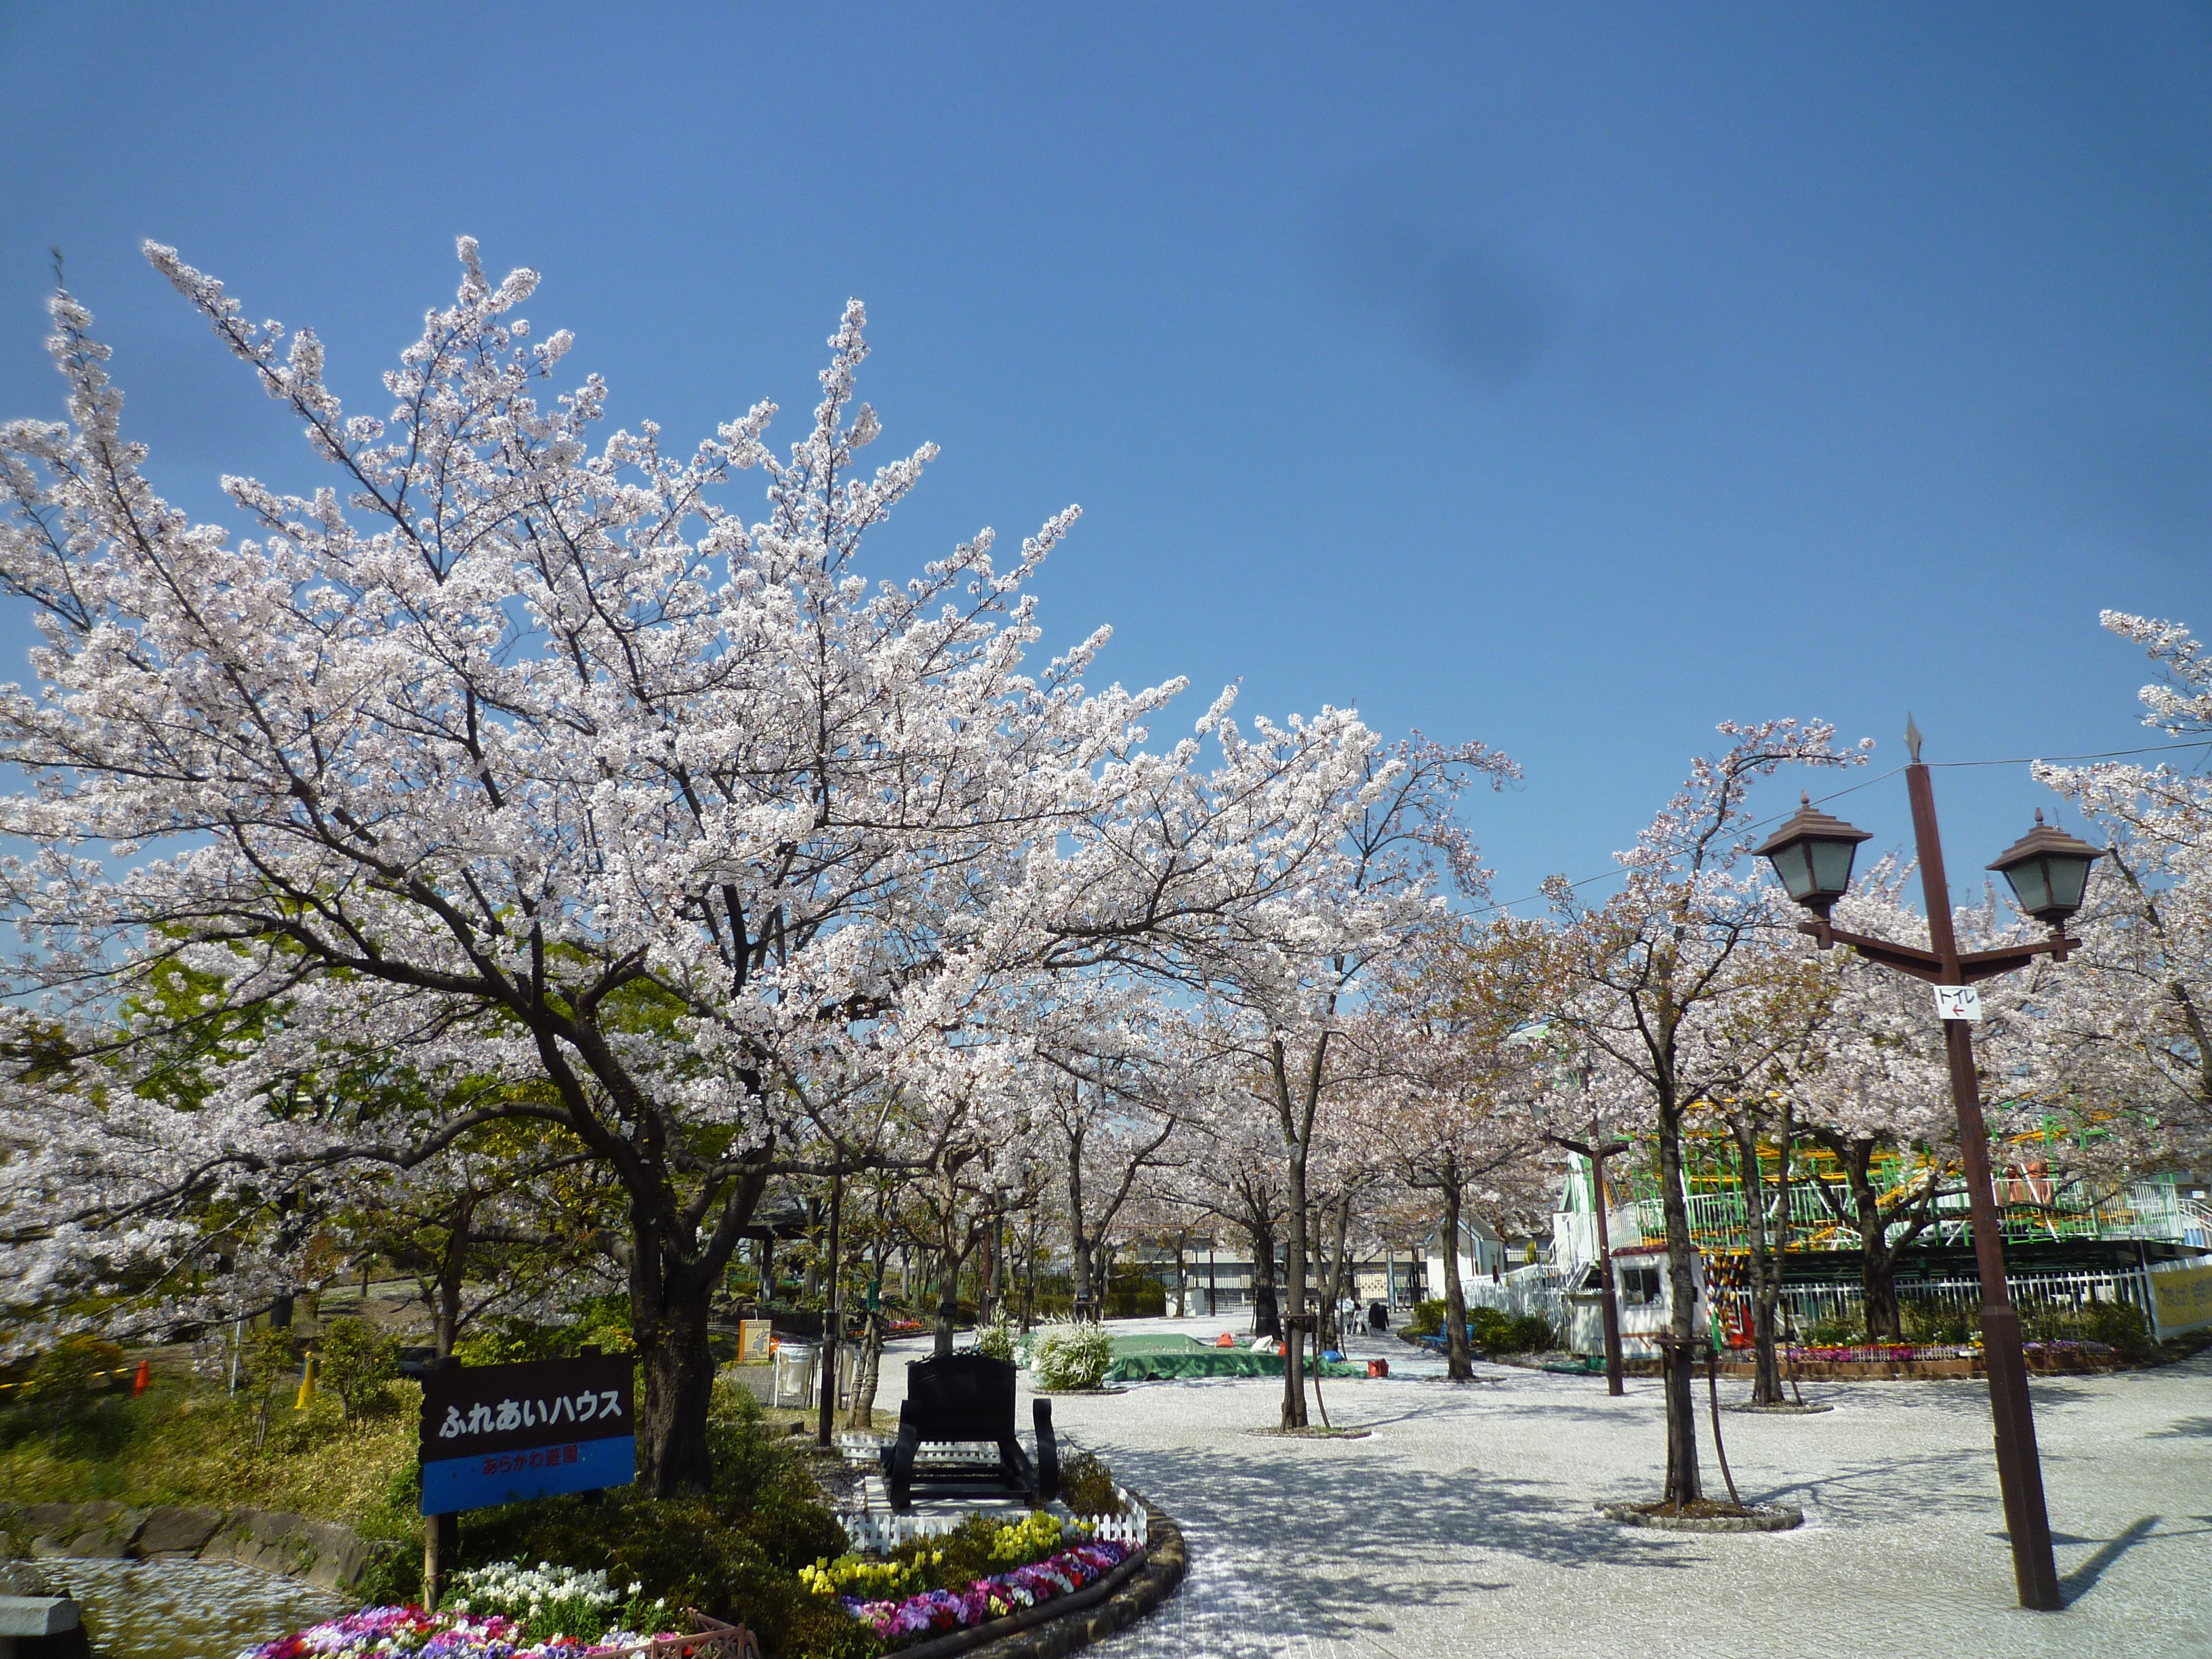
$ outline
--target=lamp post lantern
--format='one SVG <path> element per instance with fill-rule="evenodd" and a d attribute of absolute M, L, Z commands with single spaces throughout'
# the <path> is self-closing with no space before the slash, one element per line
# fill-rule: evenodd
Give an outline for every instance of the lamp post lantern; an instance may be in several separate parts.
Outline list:
<path fill-rule="evenodd" d="M 1757 851 L 1772 861 L 1791 897 L 1814 912 L 1816 920 L 1799 925 L 1824 951 L 1838 940 L 1877 963 L 1940 988 L 1960 988 L 2020 968 L 2045 953 L 2061 962 L 2081 943 L 2066 936 L 2064 924 L 2079 908 L 2097 848 L 2041 823 L 1989 867 L 2004 872 L 2023 910 L 2051 927 L 2051 937 L 2038 943 L 1968 952 L 1958 950 L 1928 768 L 1920 760 L 1922 735 L 1909 719 L 1905 736 L 1911 757 L 1906 775 L 1932 950 L 1923 950 L 1833 928 L 1827 912 L 1848 884 L 1852 853 L 1867 835 L 1806 805 Z M 1982 1294 L 1981 1320 L 2000 1483 L 2021 1606 L 2048 1612 L 2065 1606 L 2055 1565 L 2017 1315 L 2010 1300 L 1969 1022 L 1947 1012 L 1942 1020 Z"/>
<path fill-rule="evenodd" d="M 2064 924 L 2081 906 L 2091 864 L 2100 855 L 2098 849 L 2063 831 L 2046 826 L 2038 808 L 2033 829 L 1987 868 L 2004 874 L 2021 910 L 2063 933 Z"/>
<path fill-rule="evenodd" d="M 1756 854 L 1769 859 L 1791 898 L 1825 921 L 1834 902 L 1846 892 L 1856 846 L 1871 835 L 1812 807 L 1808 795 L 1801 795 L 1801 808 L 1756 850 Z"/>

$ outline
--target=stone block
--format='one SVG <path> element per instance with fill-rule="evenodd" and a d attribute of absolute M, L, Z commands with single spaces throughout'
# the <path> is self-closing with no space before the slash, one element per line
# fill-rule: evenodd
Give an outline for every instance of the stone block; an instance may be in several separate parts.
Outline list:
<path fill-rule="evenodd" d="M 201 1559 L 232 1561 L 267 1571 L 292 1574 L 323 1589 L 340 1589 L 356 1581 L 375 1555 L 373 1547 L 343 1527 L 287 1513 L 245 1510 L 228 1514 L 198 1553 Z"/>
<path fill-rule="evenodd" d="M 78 1628 L 80 1621 L 76 1604 L 66 1595 L 39 1596 L 0 1595 L 0 1637 L 23 1638 L 44 1638 Z"/>
<path fill-rule="evenodd" d="M 146 1513 L 112 1501 L 76 1504 L 45 1504 L 21 1506 L 9 1516 L 9 1529 L 27 1538 L 28 1553 L 34 1557 L 67 1556 L 112 1559 L 129 1559 L 134 1538 Z"/>
<path fill-rule="evenodd" d="M 149 1511 L 134 1542 L 134 1553 L 141 1558 L 198 1554 L 220 1528 L 225 1517 L 222 1511 L 196 1507 L 161 1506 Z"/>

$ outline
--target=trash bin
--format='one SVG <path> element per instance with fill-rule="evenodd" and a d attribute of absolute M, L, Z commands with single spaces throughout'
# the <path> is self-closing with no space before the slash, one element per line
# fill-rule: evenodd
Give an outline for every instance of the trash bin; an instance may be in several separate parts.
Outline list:
<path fill-rule="evenodd" d="M 816 1352 L 812 1345 L 787 1342 L 780 1342 L 775 1356 L 775 1379 L 772 1404 L 777 1407 L 793 1406 L 803 1408 L 811 1403 Z"/>

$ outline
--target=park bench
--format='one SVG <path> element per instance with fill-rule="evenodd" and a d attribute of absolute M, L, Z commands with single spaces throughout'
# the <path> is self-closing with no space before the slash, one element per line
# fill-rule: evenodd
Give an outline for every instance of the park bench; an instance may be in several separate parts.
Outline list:
<path fill-rule="evenodd" d="M 1016 1437 L 1016 1368 L 1012 1363 L 970 1352 L 908 1363 L 907 1399 L 902 1403 L 897 1438 L 881 1455 L 891 1509 L 899 1513 L 911 1510 L 917 1454 L 923 1444 L 975 1443 L 996 1446 L 996 1462 L 929 1460 L 921 1478 L 928 1488 L 1022 1497 L 1035 1507 L 1057 1497 L 1059 1467 L 1048 1400 L 1033 1401 L 1036 1455 L 1033 1462 Z"/>

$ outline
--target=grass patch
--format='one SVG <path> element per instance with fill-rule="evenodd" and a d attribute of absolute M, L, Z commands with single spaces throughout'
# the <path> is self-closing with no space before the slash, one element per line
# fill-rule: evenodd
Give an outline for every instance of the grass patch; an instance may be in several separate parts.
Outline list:
<path fill-rule="evenodd" d="M 320 1399 L 302 1413 L 281 1403 L 270 1414 L 265 1434 L 259 1436 L 252 1404 L 204 1384 L 159 1376 L 136 1400 L 117 1393 L 86 1401 L 56 1435 L 27 1409 L 0 1411 L 0 1486 L 15 1503 L 113 1500 L 137 1506 L 181 1504 L 289 1511 L 339 1522 L 367 1539 L 419 1537 L 415 1471 L 420 1390 L 411 1381 L 387 1382 L 349 1423 L 334 1399 Z"/>

